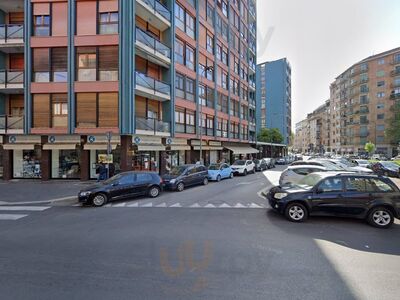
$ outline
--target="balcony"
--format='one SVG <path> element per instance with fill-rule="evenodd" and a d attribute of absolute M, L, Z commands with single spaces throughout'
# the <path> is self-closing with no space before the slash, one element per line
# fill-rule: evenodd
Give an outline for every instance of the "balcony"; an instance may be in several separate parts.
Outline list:
<path fill-rule="evenodd" d="M 391 100 L 395 100 L 400 99 L 400 93 L 391 93 L 390 98 Z"/>
<path fill-rule="evenodd" d="M 135 72 L 135 84 L 136 84 L 135 88 L 136 94 L 148 98 L 161 101 L 166 101 L 171 99 L 171 86 L 168 84 L 147 76 L 139 72 Z"/>
<path fill-rule="evenodd" d="M 2 93 L 9 94 L 18 94 L 23 92 L 24 86 L 24 71 L 20 70 L 0 70 L 0 89 Z"/>
<path fill-rule="evenodd" d="M 249 49 L 252 53 L 253 54 L 255 55 L 256 53 L 256 43 L 254 42 L 249 42 L 248 47 L 249 45 Z"/>
<path fill-rule="evenodd" d="M 156 119 L 136 117 L 136 133 L 138 134 L 151 135 L 166 136 L 170 136 L 170 124 L 167 122 L 160 121 Z"/>
<path fill-rule="evenodd" d="M 171 27 L 171 14 L 169 10 L 162 4 L 156 0 L 137 0 L 135 2 L 136 14 L 149 23 L 162 31 L 163 31 Z"/>
<path fill-rule="evenodd" d="M 397 82 L 395 82 L 390 85 L 391 88 L 395 88 L 400 87 L 400 82 L 395 83 Z"/>
<path fill-rule="evenodd" d="M 395 76 L 400 75 L 400 68 L 398 69 L 397 67 L 395 70 L 391 71 L 391 76 Z"/>
<path fill-rule="evenodd" d="M 249 68 L 254 74 L 256 71 L 256 64 L 253 62 L 249 62 Z"/>
<path fill-rule="evenodd" d="M 24 48 L 24 43 L 23 36 L 24 34 L 23 25 L 19 24 L 0 24 L 0 48 L 2 52 L 9 53 L 22 53 Z"/>
<path fill-rule="evenodd" d="M 24 117 L 22 116 L 14 116 L 0 115 L 0 134 L 21 134 L 23 133 L 24 121 Z"/>
<path fill-rule="evenodd" d="M 169 68 L 171 61 L 171 49 L 167 46 L 163 44 L 139 28 L 136 28 L 136 54 L 137 54 L 147 60 L 151 61 L 156 64 L 160 65 L 164 67 Z"/>
<path fill-rule="evenodd" d="M 249 80 L 249 86 L 253 89 L 254 89 L 255 91 L 256 87 L 255 81 L 251 80 Z"/>

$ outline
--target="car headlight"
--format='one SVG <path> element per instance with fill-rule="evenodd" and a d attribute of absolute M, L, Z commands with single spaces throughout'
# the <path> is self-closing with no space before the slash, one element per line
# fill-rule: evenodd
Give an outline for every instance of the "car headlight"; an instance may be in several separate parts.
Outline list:
<path fill-rule="evenodd" d="M 90 195 L 92 193 L 89 191 L 83 191 L 85 192 L 80 192 L 80 196 L 84 196 L 83 197 Z"/>
<path fill-rule="evenodd" d="M 176 181 L 176 179 L 171 179 L 170 182 L 172 184 L 174 184 Z"/>
<path fill-rule="evenodd" d="M 274 196 L 274 198 L 279 200 L 284 198 L 289 195 L 286 193 L 276 193 Z"/>

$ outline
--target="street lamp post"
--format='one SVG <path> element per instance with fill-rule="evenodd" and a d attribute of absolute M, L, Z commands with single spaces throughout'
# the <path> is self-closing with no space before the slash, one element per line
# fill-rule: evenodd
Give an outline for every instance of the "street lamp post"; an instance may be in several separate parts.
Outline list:
<path fill-rule="evenodd" d="M 203 131 L 202 122 L 202 103 L 200 103 L 200 162 L 202 163 L 203 158 L 202 153 L 202 129 Z M 205 72 L 214 70 L 212 66 L 207 66 L 207 68 L 206 66 L 202 72 L 202 77 L 204 77 Z M 200 97 L 199 98 L 200 100 Z"/>

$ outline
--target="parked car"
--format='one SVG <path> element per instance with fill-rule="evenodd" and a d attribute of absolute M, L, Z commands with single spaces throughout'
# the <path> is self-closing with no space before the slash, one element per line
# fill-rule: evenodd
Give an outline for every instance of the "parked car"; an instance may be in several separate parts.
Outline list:
<path fill-rule="evenodd" d="M 285 158 L 286 157 L 280 157 L 276 159 L 276 164 L 279 165 L 283 165 L 287 164 L 287 162 Z"/>
<path fill-rule="evenodd" d="M 399 170 L 399 166 L 396 164 L 392 162 L 386 161 L 379 161 L 381 162 L 374 163 L 371 167 L 374 172 L 379 175 L 382 175 L 390 177 L 394 177 L 398 178 L 400 177 Z"/>
<path fill-rule="evenodd" d="M 108 202 L 118 200 L 139 196 L 143 196 L 147 195 L 153 198 L 158 197 L 162 189 L 162 180 L 158 174 L 151 172 L 125 172 L 114 176 L 107 180 L 90 186 L 80 191 L 78 195 L 79 202 L 86 204 L 91 204 L 98 207 L 102 206 Z"/>
<path fill-rule="evenodd" d="M 371 173 L 372 175 L 373 171 L 370 169 L 365 167 L 357 166 L 345 159 L 319 159 L 316 161 L 326 161 L 331 163 L 337 166 L 346 171 L 360 173 Z"/>
<path fill-rule="evenodd" d="M 204 185 L 208 185 L 208 172 L 207 168 L 203 165 L 197 164 L 192 164 L 190 165 L 185 165 L 173 167 L 169 173 L 162 176 L 164 183 L 165 189 L 175 190 L 179 192 L 183 191 L 186 187 L 190 186 L 203 184 Z"/>
<path fill-rule="evenodd" d="M 210 180 L 221 181 L 221 179 L 228 178 L 233 178 L 234 174 L 232 169 L 228 164 L 224 163 L 218 163 L 216 164 L 211 164 L 208 169 L 208 179 Z"/>
<path fill-rule="evenodd" d="M 301 161 L 293 162 L 290 166 L 309 165 L 314 166 L 318 166 L 325 167 L 327 171 L 345 171 L 345 169 L 330 162 L 325 160 L 308 160 L 306 161 Z"/>
<path fill-rule="evenodd" d="M 400 155 L 398 155 L 394 157 L 391 159 L 393 161 L 400 160 Z"/>
<path fill-rule="evenodd" d="M 305 177 L 297 184 L 280 186 L 272 188 L 266 196 L 272 208 L 285 215 L 288 220 L 295 222 L 301 222 L 306 220 L 310 216 L 328 216 L 351 217 L 367 220 L 369 224 L 379 228 L 387 228 L 391 226 L 395 218 L 400 218 L 400 189 L 388 178 L 375 175 L 371 175 L 350 173 L 326 172 L 316 172 Z"/>
<path fill-rule="evenodd" d="M 273 158 L 264 158 L 264 159 L 267 163 L 269 169 L 274 168 L 275 168 L 275 159 Z"/>
<path fill-rule="evenodd" d="M 290 166 L 284 170 L 281 174 L 279 181 L 279 185 L 281 186 L 287 184 L 292 184 L 297 183 L 306 176 L 312 173 L 316 172 L 320 172 L 327 171 L 325 167 L 313 165 L 297 165 L 295 166 Z"/>
<path fill-rule="evenodd" d="M 371 164 L 370 163 L 368 160 L 358 159 L 353 159 L 351 162 L 355 165 L 361 167 L 369 168 Z"/>
<path fill-rule="evenodd" d="M 255 170 L 258 171 L 262 171 L 267 170 L 267 162 L 263 159 L 257 159 L 253 160 L 253 161 L 255 165 Z"/>
<path fill-rule="evenodd" d="M 253 161 L 249 160 L 236 160 L 231 166 L 232 169 L 234 174 L 236 175 L 237 174 L 243 175 L 245 176 L 250 173 L 255 173 L 255 165 Z"/>

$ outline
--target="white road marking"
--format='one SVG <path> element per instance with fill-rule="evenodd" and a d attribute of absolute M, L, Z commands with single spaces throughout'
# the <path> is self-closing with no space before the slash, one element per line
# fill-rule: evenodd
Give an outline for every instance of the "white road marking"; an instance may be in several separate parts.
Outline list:
<path fill-rule="evenodd" d="M 50 208 L 49 206 L 0 206 L 0 210 L 3 211 L 43 211 Z"/>
<path fill-rule="evenodd" d="M 163 208 L 167 207 L 166 203 L 164 203 L 166 202 L 162 203 L 156 206 L 157 207 L 165 207 Z"/>
<path fill-rule="evenodd" d="M 125 207 L 126 205 L 126 203 L 121 203 L 113 205 L 113 207 Z"/>
<path fill-rule="evenodd" d="M 190 208 L 200 208 L 201 206 L 197 203 L 196 203 L 192 205 L 191 204 Z"/>
<path fill-rule="evenodd" d="M 225 203 L 221 205 L 220 204 L 219 208 L 233 208 L 231 206 Z"/>
<path fill-rule="evenodd" d="M 238 208 L 248 208 L 240 203 L 237 204 L 233 207 Z"/>
<path fill-rule="evenodd" d="M 23 214 L 0 214 L 0 220 L 17 220 L 25 217 L 29 215 Z"/>
<path fill-rule="evenodd" d="M 141 207 L 153 207 L 153 204 L 150 202 L 151 203 L 147 203 L 140 206 Z"/>
<path fill-rule="evenodd" d="M 171 207 L 183 207 L 179 204 L 181 203 L 177 203 L 170 206 Z"/>
<path fill-rule="evenodd" d="M 135 203 L 127 205 L 129 207 L 139 207 L 139 203 L 137 202 L 135 202 Z"/>
<path fill-rule="evenodd" d="M 249 207 L 250 208 L 263 208 L 263 207 L 258 205 L 254 203 L 251 203 Z"/>
<path fill-rule="evenodd" d="M 217 207 L 210 203 L 205 206 L 203 207 L 206 208 L 215 208 Z"/>

